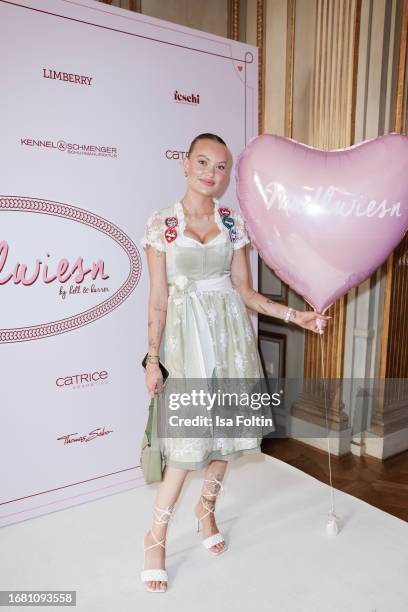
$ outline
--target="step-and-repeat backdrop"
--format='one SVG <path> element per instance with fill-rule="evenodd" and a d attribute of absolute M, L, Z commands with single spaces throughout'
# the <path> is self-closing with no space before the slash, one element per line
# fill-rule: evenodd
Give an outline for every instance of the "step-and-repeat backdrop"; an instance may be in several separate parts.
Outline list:
<path fill-rule="evenodd" d="M 170 205 L 184 194 L 185 184 L 181 162 L 193 137 L 202 132 L 213 132 L 225 139 L 235 158 L 257 131 L 257 51 L 254 47 L 92 1 L 25 0 L 24 5 L 0 0 L 0 128 L 0 399 L 1 421 L 0 467 L 0 525 L 5 525 L 145 484 L 139 465 L 140 447 L 146 420 L 148 399 L 141 362 L 147 348 L 148 271 L 145 253 L 139 242 L 150 211 Z M 238 209 L 233 172 L 230 185 L 221 201 Z M 251 248 L 252 275 L 256 287 L 256 252 Z"/>

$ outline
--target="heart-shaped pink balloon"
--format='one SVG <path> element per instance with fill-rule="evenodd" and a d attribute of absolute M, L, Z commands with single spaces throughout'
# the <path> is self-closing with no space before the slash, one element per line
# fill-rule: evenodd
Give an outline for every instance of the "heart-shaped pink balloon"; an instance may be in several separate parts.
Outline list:
<path fill-rule="evenodd" d="M 386 259 L 402 238 L 408 227 L 408 137 L 395 133 L 389 134 L 342 149 L 323 151 L 284 137 L 268 134 L 253 138 L 239 156 L 236 165 L 237 194 L 250 237 L 260 256 L 276 275 L 304 298 L 318 313 L 323 314 L 333 302 L 368 278 Z"/>

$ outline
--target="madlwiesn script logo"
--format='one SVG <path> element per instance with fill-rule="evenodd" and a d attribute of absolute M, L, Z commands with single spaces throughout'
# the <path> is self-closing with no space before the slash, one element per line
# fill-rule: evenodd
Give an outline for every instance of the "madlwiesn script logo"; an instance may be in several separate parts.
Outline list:
<path fill-rule="evenodd" d="M 47 68 L 43 68 L 42 76 L 47 79 L 56 80 L 75 84 L 84 85 L 90 86 L 94 77 L 61 71 L 55 71 L 57 70 Z"/>
<path fill-rule="evenodd" d="M 88 372 L 76 373 L 65 376 L 61 376 L 56 379 L 55 383 L 57 387 L 65 389 L 74 389 L 85 388 L 108 383 L 108 372 L 104 370 L 98 371 Z"/>
<path fill-rule="evenodd" d="M 91 211 L 64 203 L 35 198 L 0 195 L 0 299 L 2 315 L 0 319 L 0 344 L 36 340 L 68 332 L 92 323 L 114 311 L 127 299 L 137 286 L 141 275 L 141 259 L 139 251 L 128 235 L 115 224 Z M 81 383 L 92 382 L 82 378 Z"/>
<path fill-rule="evenodd" d="M 200 104 L 200 94 L 195 93 L 187 94 L 180 93 L 178 90 L 175 90 L 173 96 L 174 94 L 174 100 L 178 103 L 189 104 L 195 106 Z"/>
<path fill-rule="evenodd" d="M 119 155 L 117 147 L 103 145 L 85 144 L 68 142 L 61 139 L 57 141 L 53 140 L 28 138 L 20 137 L 20 144 L 27 147 L 43 149 L 49 149 L 76 155 L 85 155 L 99 157 L 104 157 L 117 158 Z"/>

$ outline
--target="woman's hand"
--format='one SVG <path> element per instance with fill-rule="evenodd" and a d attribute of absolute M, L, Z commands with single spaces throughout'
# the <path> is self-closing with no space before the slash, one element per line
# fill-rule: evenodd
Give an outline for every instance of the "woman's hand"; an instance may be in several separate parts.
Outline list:
<path fill-rule="evenodd" d="M 327 321 L 332 317 L 328 316 L 322 315 L 312 311 L 296 311 L 296 318 L 292 321 L 302 328 L 318 333 L 323 334 L 325 328 L 327 324 Z"/>
<path fill-rule="evenodd" d="M 151 361 L 146 364 L 145 378 L 145 382 L 149 393 L 151 399 L 155 393 L 161 393 L 163 386 L 163 377 L 158 363 L 152 362 Z"/>

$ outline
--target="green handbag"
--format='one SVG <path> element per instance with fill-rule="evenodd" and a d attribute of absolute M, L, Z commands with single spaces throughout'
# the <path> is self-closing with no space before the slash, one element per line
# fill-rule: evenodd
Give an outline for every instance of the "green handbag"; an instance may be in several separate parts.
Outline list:
<path fill-rule="evenodd" d="M 162 480 L 163 462 L 157 430 L 157 409 L 158 395 L 156 392 L 151 399 L 149 405 L 149 415 L 143 439 L 140 460 L 142 471 L 147 484 L 154 483 Z"/>

